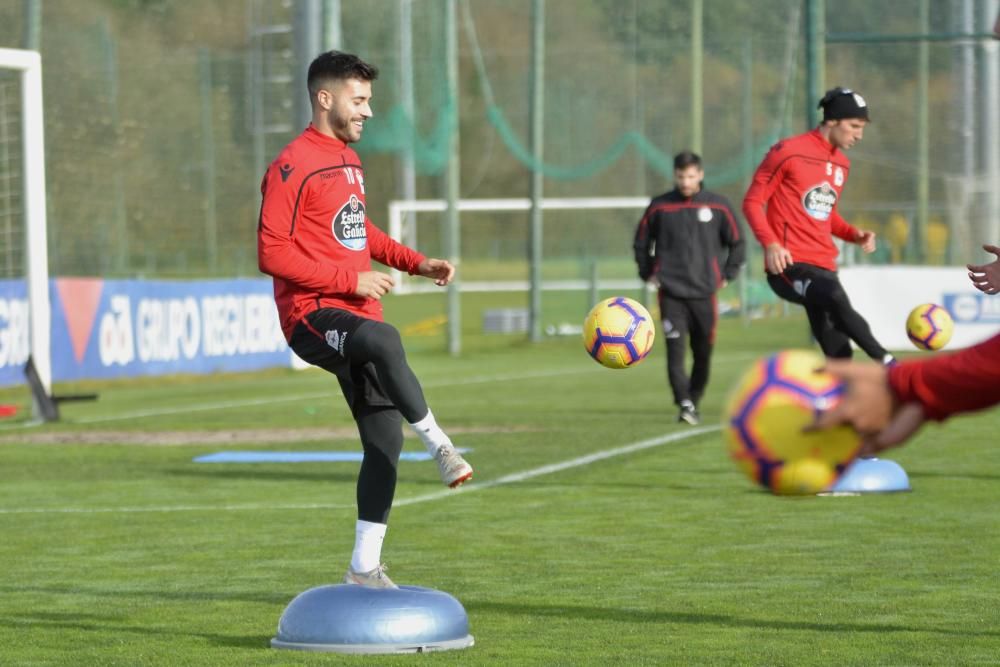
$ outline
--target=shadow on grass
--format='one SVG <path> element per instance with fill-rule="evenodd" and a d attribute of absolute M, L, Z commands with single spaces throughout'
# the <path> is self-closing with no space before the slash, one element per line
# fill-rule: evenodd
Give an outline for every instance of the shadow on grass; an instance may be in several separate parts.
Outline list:
<path fill-rule="evenodd" d="M 491 612 L 516 616 L 555 617 L 571 619 L 630 623 L 708 625 L 731 628 L 786 630 L 839 633 L 849 632 L 860 633 L 925 633 L 958 636 L 1000 637 L 1000 631 L 974 631 L 967 628 L 949 628 L 915 626 L 881 623 L 847 622 L 834 622 L 826 623 L 803 620 L 754 619 L 727 615 L 672 611 L 654 611 L 606 607 L 524 604 L 487 601 L 477 601 L 465 599 L 462 604 L 470 614 L 477 612 Z"/>

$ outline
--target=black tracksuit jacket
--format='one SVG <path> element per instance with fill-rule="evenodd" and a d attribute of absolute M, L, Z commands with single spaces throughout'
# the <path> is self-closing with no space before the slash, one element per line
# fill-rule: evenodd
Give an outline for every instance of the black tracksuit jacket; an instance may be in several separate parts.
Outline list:
<path fill-rule="evenodd" d="M 723 280 L 731 281 L 736 278 L 745 256 L 745 245 L 738 221 L 728 201 L 723 196 L 703 190 L 686 199 L 675 189 L 652 200 L 636 229 L 634 244 L 635 257 L 640 278 L 645 281 L 655 274 L 659 281 L 661 290 L 671 297 L 683 299 L 709 298 L 716 292 Z M 725 248 L 725 257 L 723 267 L 719 263 Z"/>

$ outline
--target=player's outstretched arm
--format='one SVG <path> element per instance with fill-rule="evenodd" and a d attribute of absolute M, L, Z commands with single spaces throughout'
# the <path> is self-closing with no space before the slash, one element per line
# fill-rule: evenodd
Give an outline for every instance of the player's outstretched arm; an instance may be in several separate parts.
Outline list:
<path fill-rule="evenodd" d="M 901 444 L 927 420 L 943 420 L 951 415 L 979 410 L 1000 404 L 1000 334 L 976 345 L 954 352 L 916 360 L 905 360 L 889 368 L 870 362 L 828 361 L 826 370 L 846 384 L 841 403 L 818 417 L 812 428 L 821 429 L 843 424 L 852 425 L 864 438 L 864 453 L 870 453 Z"/>
<path fill-rule="evenodd" d="M 978 265 L 967 264 L 968 273 L 969 277 L 977 289 L 988 294 L 995 294 L 1000 293 L 1000 247 L 986 244 L 982 247 L 986 251 L 997 256 L 997 260 L 991 263 Z"/>
<path fill-rule="evenodd" d="M 451 263 L 446 260 L 434 258 L 424 258 L 417 267 L 417 274 L 434 280 L 435 284 L 439 286 L 446 286 L 451 282 L 455 274 L 455 268 Z"/>

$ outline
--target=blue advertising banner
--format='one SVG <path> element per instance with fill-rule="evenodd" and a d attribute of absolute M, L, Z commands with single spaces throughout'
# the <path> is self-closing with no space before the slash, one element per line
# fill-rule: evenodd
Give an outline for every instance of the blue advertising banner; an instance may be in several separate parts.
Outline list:
<path fill-rule="evenodd" d="M 24 383 L 23 368 L 27 361 L 30 347 L 27 290 L 25 280 L 0 280 L 0 387 Z"/>
<path fill-rule="evenodd" d="M 205 373 L 254 370 L 274 366 L 291 366 L 292 355 L 280 330 L 270 279 L 243 279 L 191 282 L 63 278 L 50 281 L 52 369 L 54 381 L 123 377 L 177 373 Z M 0 285 L 0 385 L 23 383 L 23 365 L 27 358 L 27 302 L 23 282 L 9 281 L 12 285 Z"/>

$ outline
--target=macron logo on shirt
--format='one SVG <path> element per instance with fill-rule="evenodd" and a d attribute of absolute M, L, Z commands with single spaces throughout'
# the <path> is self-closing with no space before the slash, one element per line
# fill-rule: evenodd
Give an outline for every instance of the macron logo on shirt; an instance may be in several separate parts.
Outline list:
<path fill-rule="evenodd" d="M 286 182 L 289 177 L 294 170 L 293 166 L 289 164 L 284 164 L 279 167 L 279 169 L 283 183 Z"/>

